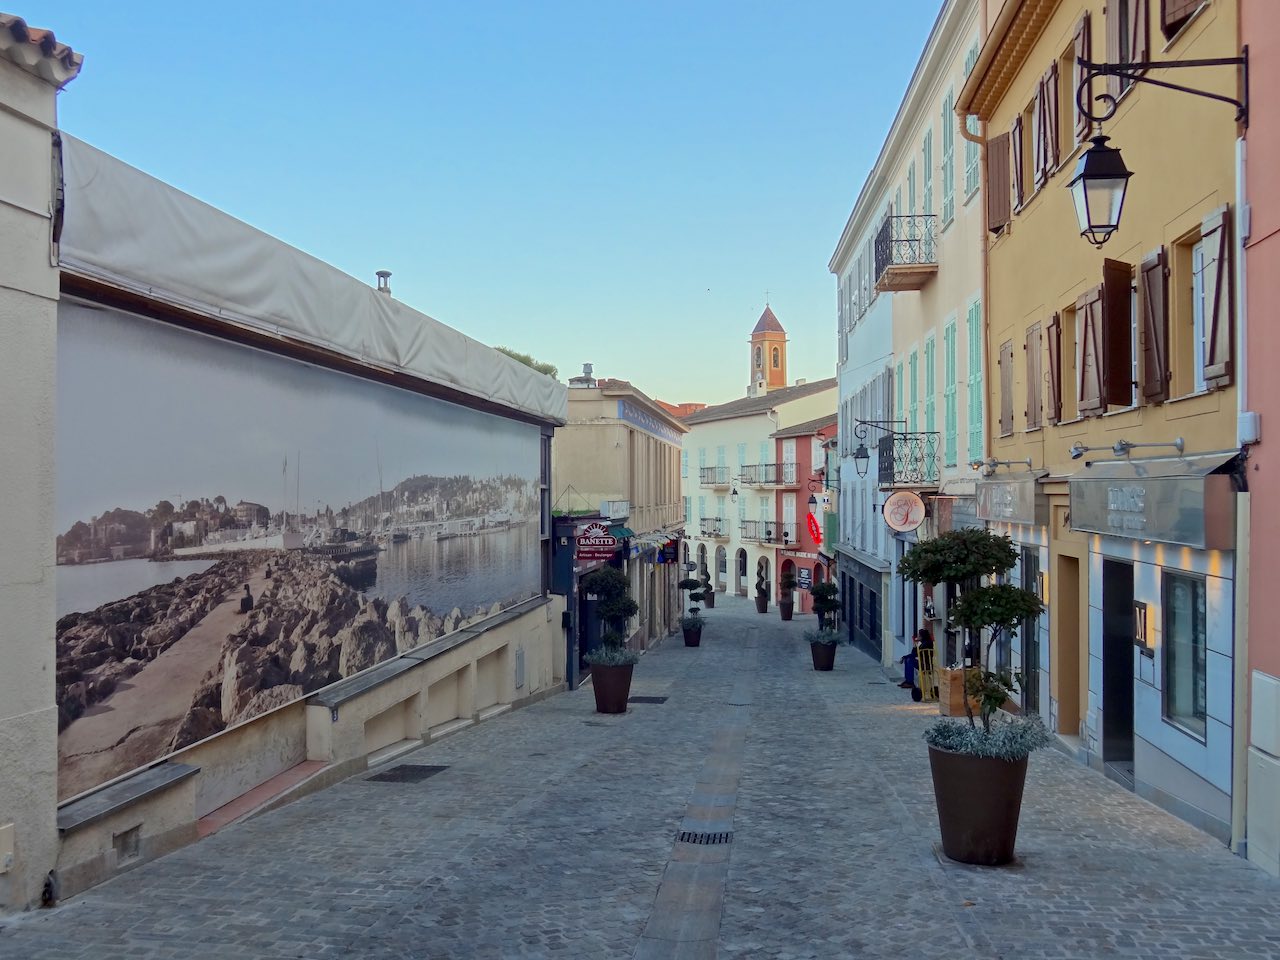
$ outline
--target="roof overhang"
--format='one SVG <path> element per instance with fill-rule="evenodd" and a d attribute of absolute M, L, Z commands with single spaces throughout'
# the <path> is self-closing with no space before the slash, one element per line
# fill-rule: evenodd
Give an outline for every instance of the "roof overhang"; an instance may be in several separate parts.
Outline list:
<path fill-rule="evenodd" d="M 0 13 L 0 57 L 14 63 L 26 71 L 58 88 L 63 87 L 78 75 L 84 56 L 70 47 L 57 41 L 52 31 L 29 27 L 23 19 L 15 15 Z"/>
<path fill-rule="evenodd" d="M 975 116 L 984 121 L 990 121 L 996 107 L 1001 102 L 1061 0 L 1005 0 L 980 51 L 978 59 L 956 100 L 955 111 L 960 116 Z"/>

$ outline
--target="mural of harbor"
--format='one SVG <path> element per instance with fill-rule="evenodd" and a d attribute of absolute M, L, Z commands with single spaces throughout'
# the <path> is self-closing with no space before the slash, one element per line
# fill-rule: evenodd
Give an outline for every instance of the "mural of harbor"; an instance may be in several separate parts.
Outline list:
<path fill-rule="evenodd" d="M 59 325 L 57 611 L 60 795 L 68 797 L 540 592 L 538 428 L 109 310 L 63 307 Z"/>

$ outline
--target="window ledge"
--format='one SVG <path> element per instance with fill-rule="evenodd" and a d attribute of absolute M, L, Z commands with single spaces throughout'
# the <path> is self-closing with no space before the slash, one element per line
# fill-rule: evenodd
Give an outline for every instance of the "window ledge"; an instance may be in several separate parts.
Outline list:
<path fill-rule="evenodd" d="M 962 205 L 967 207 L 972 200 L 980 194 L 980 187 L 975 187 L 973 190 L 967 193 L 963 200 Z"/>
<path fill-rule="evenodd" d="M 1078 416 L 1068 420 L 1061 420 L 1055 425 L 1059 427 L 1071 426 L 1081 424 L 1085 422 L 1086 418 Z"/>
<path fill-rule="evenodd" d="M 1104 418 L 1112 417 L 1130 413 L 1137 411 L 1141 409 L 1140 405 L 1134 404 L 1129 406 L 1105 412 L 1102 416 Z"/>
<path fill-rule="evenodd" d="M 1167 406 L 1184 402 L 1211 395 L 1215 391 L 1208 389 L 1193 392 L 1193 393 L 1171 398 L 1165 401 L 1163 405 Z"/>
<path fill-rule="evenodd" d="M 1200 745 L 1207 746 L 1207 737 L 1196 733 L 1188 728 L 1180 724 L 1166 715 L 1162 715 L 1162 722 Z"/>
<path fill-rule="evenodd" d="M 1039 426 L 1026 428 L 1022 433 L 1027 434 L 1037 433 L 1041 432 L 1043 428 Z"/>

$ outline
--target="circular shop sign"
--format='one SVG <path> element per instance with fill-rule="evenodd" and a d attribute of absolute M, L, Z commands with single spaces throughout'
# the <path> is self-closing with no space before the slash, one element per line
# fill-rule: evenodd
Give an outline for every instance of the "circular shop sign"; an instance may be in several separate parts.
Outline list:
<path fill-rule="evenodd" d="M 883 506 L 883 514 L 888 526 L 898 532 L 908 532 L 916 530 L 924 521 L 926 514 L 925 504 L 919 495 L 910 491 L 898 491 L 888 497 Z"/>

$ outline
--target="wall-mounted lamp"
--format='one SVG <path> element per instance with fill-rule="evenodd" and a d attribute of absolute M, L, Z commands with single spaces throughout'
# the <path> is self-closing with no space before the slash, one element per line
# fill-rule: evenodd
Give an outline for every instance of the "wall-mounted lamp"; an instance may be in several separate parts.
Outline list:
<path fill-rule="evenodd" d="M 811 494 L 808 499 L 808 507 L 810 513 L 815 513 L 817 509 L 818 503 L 816 496 L 817 495 Z"/>
<path fill-rule="evenodd" d="M 999 467 L 1026 466 L 1029 470 L 1032 466 L 1032 459 L 1029 457 L 1023 460 L 1000 460 L 993 457 L 986 460 L 975 459 L 968 464 L 973 469 L 978 470 L 984 478 L 992 476 Z"/>
<path fill-rule="evenodd" d="M 1179 455 L 1183 454 L 1185 447 L 1183 438 L 1179 437 L 1171 442 L 1133 442 L 1122 439 L 1116 441 L 1111 450 L 1118 457 L 1127 457 L 1132 449 L 1147 447 L 1162 447 L 1171 446 L 1175 447 Z"/>

